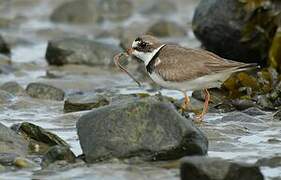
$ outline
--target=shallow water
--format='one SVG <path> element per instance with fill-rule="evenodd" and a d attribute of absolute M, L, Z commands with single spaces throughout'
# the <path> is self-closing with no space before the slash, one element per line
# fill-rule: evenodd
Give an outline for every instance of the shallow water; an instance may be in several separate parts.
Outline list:
<path fill-rule="evenodd" d="M 139 92 L 146 92 L 150 89 L 148 84 L 144 84 L 142 88 L 137 87 L 126 75 L 116 70 L 109 68 L 95 68 L 91 67 L 70 65 L 65 67 L 48 67 L 44 58 L 48 39 L 56 38 L 63 32 L 81 35 L 89 34 L 89 36 L 94 36 L 92 30 L 97 27 L 87 27 L 83 28 L 72 26 L 51 23 L 47 18 L 54 7 L 62 1 L 43 0 L 39 1 L 35 0 L 29 0 L 24 3 L 20 0 L 2 1 L 7 3 L 5 11 L 0 11 L 0 15 L 4 18 L 11 19 L 12 22 L 11 27 L 0 29 L 0 33 L 7 37 L 8 41 L 13 44 L 12 51 L 12 60 L 15 71 L 9 74 L 0 74 L 0 82 L 16 81 L 25 87 L 28 83 L 37 81 L 52 84 L 65 90 L 67 94 L 80 91 L 91 91 L 104 88 L 113 90 L 123 94 L 127 94 Z M 221 117 L 226 114 L 221 114 L 209 113 L 206 117 L 206 122 L 199 126 L 208 136 L 210 144 L 208 156 L 217 157 L 238 161 L 254 163 L 258 159 L 265 157 L 269 157 L 280 154 L 281 144 L 281 122 L 272 121 L 272 112 L 258 118 L 265 121 L 261 123 L 228 122 L 224 123 L 220 122 Z M 9 103 L 3 104 L 0 108 L 0 121 L 8 126 L 25 121 L 33 123 L 45 128 L 57 134 L 69 143 L 73 152 L 77 155 L 81 154 L 81 150 L 76 132 L 76 122 L 79 117 L 88 111 L 63 114 L 63 102 L 59 102 L 29 98 L 30 97 L 15 97 Z M 42 171 L 38 168 L 9 172 L 0 174 L 0 179 L 82 179 L 118 179 L 179 179 L 179 172 L 177 168 L 167 170 L 159 167 L 154 164 L 139 164 L 117 161 L 112 163 L 104 163 L 87 166 L 83 165 L 78 165 L 58 171 L 54 170 Z M 176 2 L 181 5 L 179 12 L 169 17 L 185 24 L 190 24 L 192 13 L 197 1 L 189 1 L 183 4 L 183 0 Z M 179 43 L 191 47 L 197 47 L 199 44 L 189 29 L 187 37 L 180 39 L 174 39 Z M 274 177 L 281 177 L 281 167 L 275 168 L 263 167 L 262 171 L 268 180 Z M 164 90 L 160 93 L 176 98 L 182 98 L 182 94 L 178 91 Z M 63 76 L 61 78 L 51 79 L 45 77 L 47 70 L 58 73 Z M 125 24 L 138 19 L 145 20 L 141 15 L 137 14 L 130 19 Z M 115 26 L 108 23 L 102 26 L 109 27 Z M 158 92 L 148 92 L 153 94 Z M 183 13 L 188 9 L 187 13 Z M 275 140 L 274 143 L 270 140 Z"/>

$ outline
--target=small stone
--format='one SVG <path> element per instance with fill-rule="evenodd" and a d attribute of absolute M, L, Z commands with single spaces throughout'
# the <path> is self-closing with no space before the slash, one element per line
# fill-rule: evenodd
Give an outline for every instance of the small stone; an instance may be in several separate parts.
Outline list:
<path fill-rule="evenodd" d="M 8 92 L 14 95 L 25 95 L 26 93 L 23 87 L 18 84 L 17 82 L 11 81 L 9 82 L 7 82 L 1 85 L 0 88 L 0 89 Z"/>
<path fill-rule="evenodd" d="M 43 157 L 41 165 L 42 167 L 46 167 L 52 163 L 56 162 L 57 161 L 65 161 L 69 163 L 75 163 L 76 161 L 76 157 L 73 152 L 69 149 L 69 147 L 62 146 L 56 145 L 58 146 L 54 146 L 51 148 L 49 150 Z"/>
<path fill-rule="evenodd" d="M 257 98 L 257 105 L 264 110 L 276 110 L 276 106 L 275 108 L 274 106 L 271 102 L 269 98 L 265 95 L 259 95 Z"/>
<path fill-rule="evenodd" d="M 65 95 L 64 91 L 58 88 L 54 87 L 53 86 L 41 83 L 31 83 L 27 86 L 26 90 L 27 94 L 34 98 L 45 99 L 52 100 L 61 101 L 64 99 L 64 95 Z"/>
<path fill-rule="evenodd" d="M 90 96 L 86 94 L 87 95 L 78 95 L 72 96 L 67 99 L 64 104 L 64 112 L 73 112 L 78 111 L 89 110 L 103 106 L 107 105 L 109 104 L 109 100 L 103 96 L 100 95 Z"/>
<path fill-rule="evenodd" d="M 240 112 L 235 112 L 231 113 L 225 116 L 221 119 L 221 122 L 227 122 L 232 121 L 237 122 L 241 122 L 256 123 L 263 123 L 263 121 L 259 119 L 253 117 L 247 114 Z"/>
<path fill-rule="evenodd" d="M 256 107 L 251 107 L 249 108 L 242 111 L 242 112 L 251 116 L 267 115 L 266 114 L 266 113 L 258 108 Z"/>
<path fill-rule="evenodd" d="M 274 113 L 273 117 L 276 121 L 277 120 L 281 121 L 281 109 L 279 110 L 278 111 Z"/>
<path fill-rule="evenodd" d="M 11 51 L 9 46 L 4 40 L 2 36 L 0 34 L 0 53 L 7 55 L 10 55 Z"/>
<path fill-rule="evenodd" d="M 65 39 L 55 40 L 49 41 L 46 53 L 46 58 L 47 62 L 51 65 L 77 64 L 80 64 L 92 66 L 96 66 L 113 65 L 113 56 L 120 52 L 121 48 L 117 46 L 112 44 L 108 44 L 91 40 L 79 38 L 63 38 Z"/>
<path fill-rule="evenodd" d="M 258 166 L 247 164 L 229 162 L 229 161 L 218 158 L 214 158 L 202 156 L 192 156 L 190 157 L 186 157 L 182 159 L 180 171 L 181 180 L 239 180 L 263 180 L 264 178 Z"/>
<path fill-rule="evenodd" d="M 231 103 L 236 109 L 240 111 L 243 110 L 256 106 L 255 102 L 251 101 L 253 100 L 243 99 L 234 99 L 236 100 L 232 100 Z"/>
<path fill-rule="evenodd" d="M 147 34 L 148 34 L 159 37 L 178 37 L 185 36 L 186 34 L 185 28 L 174 22 L 165 20 L 160 20 L 154 24 L 148 29 Z"/>
<path fill-rule="evenodd" d="M 31 168 L 36 166 L 36 164 L 32 161 L 25 158 L 23 158 L 19 157 L 14 160 L 14 165 L 19 168 Z"/>

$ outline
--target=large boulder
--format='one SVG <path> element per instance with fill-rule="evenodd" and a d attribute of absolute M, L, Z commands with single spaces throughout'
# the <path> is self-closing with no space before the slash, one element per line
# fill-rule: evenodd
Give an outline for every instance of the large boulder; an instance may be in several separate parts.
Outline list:
<path fill-rule="evenodd" d="M 264 178 L 258 166 L 254 165 L 230 162 L 219 158 L 213 158 L 201 156 L 194 156 L 192 157 L 187 157 L 182 160 L 180 172 L 181 176 L 181 180 L 249 180 L 247 179 L 256 180 L 263 180 Z"/>
<path fill-rule="evenodd" d="M 197 38 L 201 41 L 203 46 L 208 50 L 212 51 L 225 58 L 251 63 L 256 62 L 263 64 L 267 64 L 265 60 L 267 57 L 269 49 L 277 27 L 274 20 L 276 14 L 271 1 L 268 3 L 262 3 L 263 1 L 254 2 L 250 1 L 228 0 L 201 0 L 197 8 L 196 8 L 193 20 L 193 30 Z"/>
<path fill-rule="evenodd" d="M 0 123 L 0 154 L 15 154 L 19 156 L 24 156 L 27 154 L 28 150 L 28 143 L 24 138 L 17 134 L 9 128 Z"/>
<path fill-rule="evenodd" d="M 111 44 L 107 44 L 91 40 L 84 39 L 78 38 L 66 38 L 64 39 L 49 41 L 46 53 L 46 58 L 47 62 L 51 65 L 77 64 L 82 64 L 95 66 L 96 65 L 109 65 L 113 63 L 113 56 L 122 50 L 119 47 Z"/>
<path fill-rule="evenodd" d="M 146 98 L 129 103 L 121 103 L 96 109 L 78 119 L 77 126 L 78 134 L 81 146 L 87 162 L 94 162 L 114 157 L 119 158 L 128 158 L 137 156 L 145 160 L 161 160 L 176 159 L 188 155 L 203 155 L 207 153 L 208 147 L 208 140 L 200 130 L 194 126 L 191 120 L 183 118 L 175 109 L 171 103 L 158 101 L 156 98 Z"/>
<path fill-rule="evenodd" d="M 127 18 L 131 15 L 133 7 L 131 1 L 127 0 L 101 0 L 103 1 L 97 0 L 75 0 L 73 1 L 65 2 L 55 9 L 50 18 L 52 21 L 57 22 L 80 23 L 95 23 L 104 20 L 119 21 Z"/>

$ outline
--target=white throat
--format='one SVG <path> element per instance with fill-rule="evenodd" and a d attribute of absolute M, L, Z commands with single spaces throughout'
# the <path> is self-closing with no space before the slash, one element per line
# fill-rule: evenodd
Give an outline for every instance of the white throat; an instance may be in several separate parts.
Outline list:
<path fill-rule="evenodd" d="M 155 49 L 151 52 L 142 52 L 135 50 L 132 52 L 132 54 L 140 59 L 144 62 L 145 66 L 147 66 L 152 59 L 158 52 L 164 45 L 165 47 L 165 44 L 162 45 L 156 49 Z M 134 47 L 134 43 L 135 43 L 134 41 L 133 45 Z"/>

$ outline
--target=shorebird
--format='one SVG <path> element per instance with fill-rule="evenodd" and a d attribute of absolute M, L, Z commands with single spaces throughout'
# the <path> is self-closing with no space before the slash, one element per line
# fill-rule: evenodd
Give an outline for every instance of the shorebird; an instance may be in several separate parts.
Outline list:
<path fill-rule="evenodd" d="M 165 88 L 170 89 L 178 90 L 182 92 L 184 96 L 184 101 L 180 110 L 185 111 L 190 101 L 186 91 L 203 90 L 205 95 L 205 99 L 203 111 L 195 118 L 202 122 L 204 116 L 207 112 L 210 95 L 207 89 L 211 88 L 220 87 L 226 79 L 228 79 L 233 73 L 250 69 L 251 68 L 256 67 L 256 64 L 248 64 L 225 59 L 209 51 L 201 49 L 194 49 L 183 47 L 178 45 L 166 44 L 161 42 L 155 37 L 148 35 L 143 35 L 133 40 L 132 47 L 127 50 L 127 53 L 136 57 L 144 63 L 148 74 L 154 82 Z"/>

